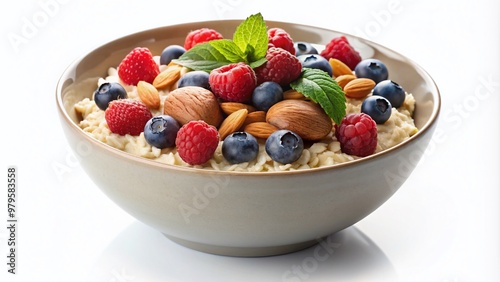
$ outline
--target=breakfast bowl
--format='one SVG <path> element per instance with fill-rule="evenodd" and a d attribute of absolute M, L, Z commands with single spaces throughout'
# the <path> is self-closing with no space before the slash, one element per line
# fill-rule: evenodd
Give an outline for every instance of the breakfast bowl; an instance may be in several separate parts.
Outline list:
<path fill-rule="evenodd" d="M 105 76 L 110 66 L 117 66 L 130 50 L 138 46 L 148 47 L 153 54 L 160 54 L 165 47 L 172 44 L 182 44 L 189 31 L 204 27 L 215 29 L 229 38 L 241 21 L 224 20 L 192 23 L 161 27 L 132 34 L 104 44 L 73 62 L 63 73 L 57 85 L 56 98 L 60 120 L 65 135 L 81 166 L 98 188 L 117 205 L 138 220 L 154 228 L 176 243 L 203 252 L 232 256 L 265 256 L 282 254 L 300 250 L 321 242 L 322 238 L 353 225 L 377 209 L 397 191 L 410 175 L 424 153 L 433 135 L 440 109 L 440 98 L 438 88 L 427 72 L 414 62 L 402 55 L 376 43 L 351 35 L 336 31 L 292 23 L 266 21 L 267 27 L 279 27 L 287 31 L 294 40 L 314 43 L 318 46 L 325 46 L 331 38 L 344 35 L 364 58 L 375 58 L 384 62 L 391 71 L 390 78 L 405 86 L 406 91 L 413 93 L 416 105 L 413 117 L 418 131 L 406 140 L 388 149 L 343 163 L 302 170 L 253 172 L 210 170 L 196 167 L 172 165 L 133 155 L 108 145 L 85 133 L 79 125 L 83 117 L 75 111 L 75 104 L 86 98 L 91 99 L 100 77 Z"/>

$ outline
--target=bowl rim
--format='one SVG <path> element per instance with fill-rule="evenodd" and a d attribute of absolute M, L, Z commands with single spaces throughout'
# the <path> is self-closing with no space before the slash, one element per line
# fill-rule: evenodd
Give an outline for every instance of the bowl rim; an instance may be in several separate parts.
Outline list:
<path fill-rule="evenodd" d="M 68 65 L 58 80 L 55 90 L 57 106 L 60 115 L 60 121 L 68 124 L 71 129 L 77 131 L 80 136 L 85 140 L 102 149 L 110 152 L 123 159 L 162 169 L 187 173 L 206 174 L 210 175 L 217 174 L 221 174 L 231 176 L 272 176 L 283 175 L 285 176 L 306 174 L 331 170 L 336 170 L 356 165 L 363 164 L 399 151 L 413 143 L 427 132 L 436 123 L 441 110 L 441 97 L 439 89 L 435 81 L 425 69 L 411 59 L 392 49 L 365 38 L 361 37 L 337 30 L 290 22 L 266 20 L 266 24 L 277 25 L 283 24 L 337 33 L 359 41 L 370 46 L 381 47 L 392 53 L 405 59 L 411 67 L 420 71 L 431 84 L 432 88 L 431 94 L 435 99 L 432 111 L 428 121 L 413 135 L 406 140 L 392 147 L 365 157 L 342 163 L 308 169 L 279 171 L 260 171 L 256 172 L 248 171 L 229 171 L 167 164 L 154 160 L 132 154 L 106 144 L 85 133 L 70 117 L 65 109 L 62 94 L 63 85 L 75 67 L 87 56 L 97 49 L 113 43 L 131 38 L 142 33 L 168 28 L 182 27 L 190 25 L 197 25 L 202 26 L 217 23 L 239 23 L 243 20 L 229 19 L 227 20 L 214 20 L 189 22 L 163 26 L 139 31 L 123 36 L 114 39 L 100 45 L 80 56 Z"/>

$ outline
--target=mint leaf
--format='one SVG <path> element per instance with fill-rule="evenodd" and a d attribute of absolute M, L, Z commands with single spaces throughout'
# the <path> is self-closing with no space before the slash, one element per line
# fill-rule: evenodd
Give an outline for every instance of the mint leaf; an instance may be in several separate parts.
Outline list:
<path fill-rule="evenodd" d="M 229 61 L 234 63 L 239 62 L 246 62 L 246 57 L 245 53 L 241 51 L 237 45 L 232 41 L 227 39 L 222 39 L 218 40 L 213 40 L 208 42 L 211 46 L 215 48 L 219 53 L 225 57 L 225 59 Z"/>
<path fill-rule="evenodd" d="M 262 58 L 256 61 L 254 61 L 249 64 L 251 68 L 255 69 L 256 68 L 266 63 L 267 61 L 266 57 Z"/>
<path fill-rule="evenodd" d="M 292 88 L 320 105 L 324 109 L 326 114 L 332 118 L 336 124 L 339 124 L 346 113 L 346 102 L 345 95 L 341 88 L 334 79 L 325 72 L 318 69 L 304 68 L 299 78 L 290 84 Z"/>
<path fill-rule="evenodd" d="M 233 36 L 233 40 L 227 39 L 214 40 L 199 44 L 187 51 L 179 58 L 172 61 L 176 63 L 194 70 L 200 70 L 209 72 L 214 69 L 231 63 L 244 62 L 248 64 L 254 69 L 262 65 L 267 61 L 265 57 L 267 52 L 268 42 L 267 27 L 261 14 L 259 13 L 249 17 L 238 26 Z"/>
<path fill-rule="evenodd" d="M 214 69 L 222 66 L 231 63 L 218 49 L 212 46 L 209 42 L 206 42 L 201 44 L 196 45 L 186 52 L 180 57 L 178 59 L 172 60 L 173 62 L 189 68 L 193 70 L 200 70 L 209 72 Z"/>
<path fill-rule="evenodd" d="M 247 61 L 253 62 L 265 57 L 267 51 L 268 43 L 267 27 L 261 13 L 250 16 L 239 25 L 233 35 L 233 41 L 240 49 L 243 52 L 247 55 Z"/>

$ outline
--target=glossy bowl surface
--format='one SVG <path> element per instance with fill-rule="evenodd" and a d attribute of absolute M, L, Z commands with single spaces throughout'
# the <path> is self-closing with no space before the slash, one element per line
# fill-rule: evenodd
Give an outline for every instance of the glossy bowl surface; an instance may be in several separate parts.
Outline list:
<path fill-rule="evenodd" d="M 123 57 L 136 46 L 149 47 L 153 54 L 159 54 L 169 44 L 182 44 L 187 33 L 192 30 L 203 27 L 214 28 L 230 39 L 240 20 L 227 20 L 191 23 L 162 27 L 137 33 L 117 39 L 94 50 L 72 63 L 62 74 L 56 90 L 56 99 L 62 127 L 69 143 L 87 174 L 106 195 L 132 216 L 156 229 L 175 242 L 194 249 L 215 254 L 238 256 L 261 256 L 281 254 L 299 250 L 317 243 L 324 237 L 350 226 L 367 216 L 391 197 L 409 176 L 425 151 L 435 129 L 440 108 L 440 97 L 438 89 L 431 77 L 417 64 L 400 54 L 375 43 L 341 32 L 290 23 L 267 21 L 268 27 L 280 27 L 288 31 L 294 40 L 324 45 L 336 36 L 345 35 L 364 58 L 377 58 L 384 62 L 390 71 L 390 78 L 397 82 L 414 95 L 417 104 L 414 117 L 419 132 L 406 141 L 390 149 L 362 159 L 342 164 L 303 171 L 275 172 L 221 172 L 173 166 L 134 156 L 99 142 L 83 132 L 78 125 L 80 119 L 72 105 L 86 97 L 91 98 L 99 77 L 105 76 L 110 66 L 117 66 Z"/>

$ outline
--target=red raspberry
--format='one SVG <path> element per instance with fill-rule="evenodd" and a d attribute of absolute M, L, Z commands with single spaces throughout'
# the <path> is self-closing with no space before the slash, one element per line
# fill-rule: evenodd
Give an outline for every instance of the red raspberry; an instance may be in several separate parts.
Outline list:
<path fill-rule="evenodd" d="M 289 84 L 300 76 L 302 68 L 302 65 L 296 56 L 293 55 L 289 52 L 281 48 L 272 47 L 267 50 L 266 56 L 267 62 L 261 66 L 255 69 L 258 85 L 266 81 L 273 81 L 281 85 L 281 86 L 285 86 Z"/>
<path fill-rule="evenodd" d="M 225 101 L 236 102 L 247 102 L 251 97 L 254 89 L 255 89 L 257 81 L 254 71 L 250 66 L 241 62 L 226 65 L 218 68 L 211 71 L 209 77 L 209 83 L 211 89 L 215 95 Z"/>
<path fill-rule="evenodd" d="M 335 136 L 340 143 L 342 152 L 351 155 L 362 157 L 370 155 L 374 153 L 377 145 L 377 127 L 375 121 L 368 115 L 364 113 L 359 113 L 355 114 L 349 114 L 344 117 L 340 125 L 340 126 L 335 125 Z"/>
<path fill-rule="evenodd" d="M 118 75 L 123 82 L 130 85 L 136 85 L 140 81 L 145 81 L 151 84 L 159 73 L 159 67 L 154 60 L 152 55 L 149 49 L 144 47 L 136 47 L 124 58 L 118 67 Z"/>
<path fill-rule="evenodd" d="M 219 134 L 216 128 L 208 124 L 202 120 L 191 121 L 182 126 L 177 133 L 176 141 L 177 151 L 182 160 L 191 165 L 201 165 L 211 159 L 219 143 Z"/>
<path fill-rule="evenodd" d="M 356 66 L 361 60 L 361 56 L 349 43 L 345 36 L 341 36 L 334 38 L 328 43 L 323 51 L 319 54 L 324 57 L 328 60 L 331 58 L 337 59 L 343 62 L 353 70 Z"/>
<path fill-rule="evenodd" d="M 152 115 L 146 105 L 139 101 L 131 99 L 118 99 L 110 102 L 108 107 L 105 112 L 105 119 L 111 132 L 121 135 L 131 134 L 132 135 L 138 135 L 143 131 L 146 124 L 152 117 Z"/>
<path fill-rule="evenodd" d="M 267 33 L 268 33 L 269 42 L 269 46 L 278 47 L 284 49 L 288 51 L 293 55 L 295 55 L 295 49 L 293 40 L 289 34 L 284 30 L 280 28 L 270 28 Z"/>
<path fill-rule="evenodd" d="M 194 30 L 188 33 L 188 34 L 185 39 L 184 47 L 186 51 L 190 49 L 194 46 L 200 43 L 208 42 L 209 41 L 219 39 L 223 39 L 223 37 L 220 33 L 213 29 L 206 28 L 202 28 L 200 29 Z"/>

